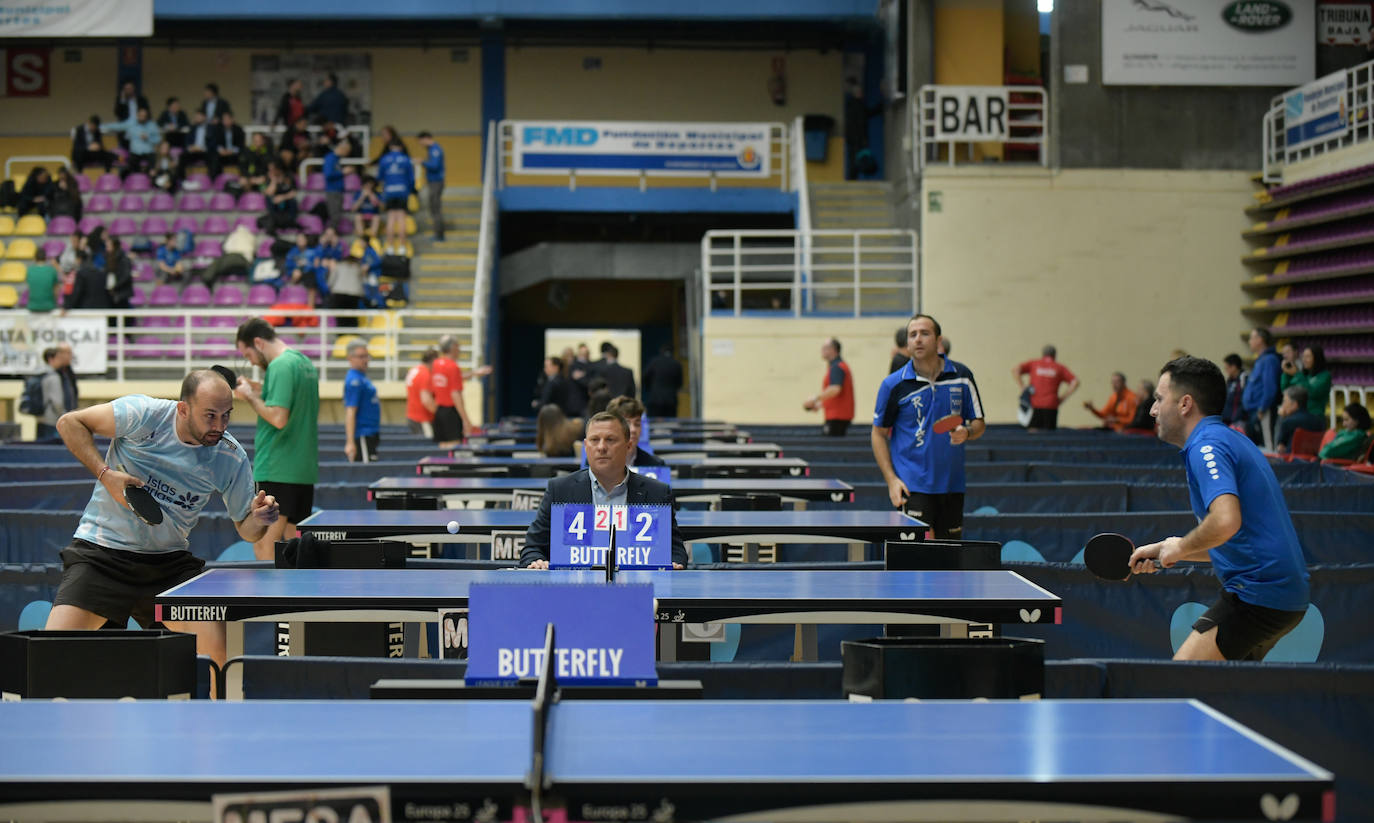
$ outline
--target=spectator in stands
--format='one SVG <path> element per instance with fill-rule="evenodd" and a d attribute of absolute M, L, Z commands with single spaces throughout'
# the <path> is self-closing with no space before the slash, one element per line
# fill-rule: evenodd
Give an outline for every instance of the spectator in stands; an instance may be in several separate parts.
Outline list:
<path fill-rule="evenodd" d="M 592 372 L 605 380 L 607 389 L 612 398 L 624 395 L 633 397 L 637 394 L 634 376 L 632 371 L 618 363 L 619 349 L 609 341 L 604 341 L 601 346 L 602 359 L 593 365 Z"/>
<path fill-rule="evenodd" d="M 130 310 L 134 288 L 132 262 L 122 246 L 121 239 L 110 234 L 106 239 L 106 256 L 105 267 L 107 288 L 109 292 L 111 307 L 118 310 Z M 125 325 L 132 325 L 132 320 L 126 320 Z"/>
<path fill-rule="evenodd" d="M 285 131 L 278 145 L 278 155 L 284 167 L 290 172 L 294 172 L 302 161 L 310 156 L 311 146 L 311 139 L 306 121 L 301 119 Z"/>
<path fill-rule="evenodd" d="M 74 382 L 67 376 L 72 360 L 72 350 L 69 344 L 46 348 L 42 354 L 46 368 L 41 380 L 43 399 L 43 412 L 38 418 L 36 440 L 50 440 L 58 436 L 56 422 L 63 414 L 76 408 L 77 400 Z"/>
<path fill-rule="evenodd" d="M 223 114 L 232 113 L 232 108 L 228 101 L 219 96 L 219 87 L 214 83 L 207 83 L 204 88 L 202 101 L 198 109 L 205 117 L 206 121 L 212 124 L 218 124 Z"/>
<path fill-rule="evenodd" d="M 1369 433 L 1371 426 L 1371 417 L 1369 411 L 1360 403 L 1351 403 L 1344 408 L 1339 420 L 1340 427 L 1334 439 L 1319 451 L 1319 457 L 1323 459 L 1332 458 L 1350 460 L 1357 460 L 1364 456 L 1368 445 Z"/>
<path fill-rule="evenodd" d="M 1226 382 L 1227 392 L 1225 402 L 1221 413 L 1222 421 L 1227 424 L 1240 423 L 1245 423 L 1245 414 L 1242 405 L 1242 396 L 1245 383 L 1248 375 L 1243 369 L 1243 362 L 1238 354 L 1230 353 L 1224 358 L 1222 367 Z"/>
<path fill-rule="evenodd" d="M 364 289 L 364 274 L 358 258 L 350 255 L 334 261 L 328 268 L 328 287 L 326 307 L 331 310 L 355 310 L 359 309 Z M 343 327 L 357 327 L 358 317 L 338 317 L 338 326 Z"/>
<path fill-rule="evenodd" d="M 90 165 L 102 165 L 108 173 L 113 165 L 114 155 L 105 149 L 100 128 L 100 118 L 96 115 L 91 115 L 85 123 L 76 127 L 73 132 L 73 140 L 71 152 L 73 166 L 79 171 Z"/>
<path fill-rule="evenodd" d="M 125 178 L 132 173 L 145 171 L 152 165 L 157 146 L 161 141 L 162 132 L 152 120 L 149 109 L 145 106 L 139 109 L 134 118 L 109 124 L 107 129 L 124 135 L 129 154 L 127 163 L 120 176 Z"/>
<path fill-rule="evenodd" d="M 684 383 L 682 365 L 673 357 L 670 344 L 664 343 L 659 349 L 658 353 L 645 368 L 642 391 L 645 405 L 652 419 L 677 417 L 678 393 Z"/>
<path fill-rule="evenodd" d="M 345 136 L 330 148 L 323 160 L 323 168 L 325 199 L 329 226 L 336 229 L 344 211 L 345 174 L 341 159 L 349 156 L 349 139 Z"/>
<path fill-rule="evenodd" d="M 84 246 L 89 253 L 91 262 L 103 271 L 105 267 L 107 247 L 107 233 L 104 226 L 97 226 L 86 236 Z"/>
<path fill-rule="evenodd" d="M 1277 454 L 1287 454 L 1291 451 L 1293 435 L 1298 429 L 1315 432 L 1324 432 L 1328 426 L 1324 416 L 1313 414 L 1309 411 L 1307 391 L 1305 387 L 1294 384 L 1283 390 L 1283 399 L 1278 410 L 1278 419 L 1276 435 Z"/>
<path fill-rule="evenodd" d="M 192 122 L 186 136 L 184 149 L 179 159 L 176 179 L 185 179 L 186 169 L 192 165 L 204 164 L 208 169 L 213 168 L 215 154 L 212 136 L 212 126 L 207 120 L 204 112 L 198 110 L 192 114 Z"/>
<path fill-rule="evenodd" d="M 385 245 L 388 254 L 403 254 L 406 247 L 406 219 L 409 195 L 414 191 L 415 179 L 413 165 L 410 159 L 403 151 L 400 142 L 393 142 L 389 150 L 382 158 L 379 168 L 379 176 L 382 186 L 382 196 L 386 214 Z"/>
<path fill-rule="evenodd" d="M 930 524 L 937 538 L 961 538 L 965 485 L 963 444 L 982 436 L 986 427 L 974 376 L 967 367 L 941 356 L 938 351 L 941 328 L 934 318 L 918 313 L 908 324 L 908 364 L 884 379 L 877 394 L 871 440 L 874 457 L 888 487 L 890 504 Z M 959 414 L 965 421 L 945 436 L 930 432 L 933 422 L 949 414 Z"/>
<path fill-rule="evenodd" d="M 1126 427 L 1125 431 L 1130 432 L 1147 433 L 1154 434 L 1156 427 L 1155 420 L 1151 412 L 1154 400 L 1155 384 L 1149 380 L 1141 380 L 1136 395 L 1136 410 L 1133 418 Z"/>
<path fill-rule="evenodd" d="M 348 110 L 349 100 L 342 90 L 338 88 L 338 77 L 332 71 L 325 76 L 324 86 L 321 90 L 306 108 L 306 114 L 319 124 L 331 123 L 348 126 L 349 121 Z"/>
<path fill-rule="evenodd" d="M 213 148 L 210 173 L 212 177 L 217 176 L 225 166 L 231 166 L 237 169 L 241 152 L 248 146 L 243 128 L 235 123 L 232 112 L 226 111 L 221 117 L 218 125 L 211 125 L 211 141 Z"/>
<path fill-rule="evenodd" d="M 1028 383 L 1032 391 L 1031 399 L 1032 415 L 1027 431 L 1051 431 L 1057 428 L 1058 408 L 1079 388 L 1079 382 L 1071 370 L 1056 361 L 1056 348 L 1052 345 L 1045 345 L 1040 359 L 1023 362 L 1013 369 L 1013 376 L 1019 391 L 1025 389 Z M 1067 382 L 1068 390 L 1060 396 L 1059 387 Z M 1026 382 L 1022 377 L 1030 377 Z"/>
<path fill-rule="evenodd" d="M 1182 449 L 1190 500 L 1198 524 L 1185 534 L 1136 548 L 1130 559 L 1133 573 L 1152 573 L 1184 561 L 1209 561 L 1223 591 L 1219 600 L 1198 619 L 1174 656 L 1181 660 L 1262 660 L 1275 643 L 1302 621 L 1309 603 L 1308 577 L 1304 555 L 1273 469 L 1260 453 L 1238 433 L 1221 423 L 1219 415 L 1225 396 L 1225 380 L 1216 365 L 1201 358 L 1185 357 L 1168 362 L 1161 371 L 1153 406 L 1161 440 Z"/>
<path fill-rule="evenodd" d="M 828 436 L 844 436 L 854 416 L 854 388 L 853 379 L 848 366 L 841 358 L 841 343 L 835 338 L 830 338 L 821 345 L 821 355 L 827 366 L 820 393 L 803 402 L 803 409 L 810 411 L 823 410 L 823 423 L 822 434 Z"/>
<path fill-rule="evenodd" d="M 218 281 L 226 277 L 247 277 L 256 253 L 257 240 L 254 232 L 246 226 L 240 224 L 228 236 L 222 246 L 223 254 L 199 274 L 206 287 L 213 289 Z"/>
<path fill-rule="evenodd" d="M 28 266 L 26 277 L 28 295 L 27 310 L 35 313 L 47 313 L 56 310 L 61 291 L 61 287 L 57 270 L 48 260 L 46 251 L 40 247 L 36 250 L 34 262 Z"/>
<path fill-rule="evenodd" d="M 78 253 L 79 266 L 74 279 L 73 288 L 64 305 L 66 309 L 92 309 L 107 310 L 113 307 L 106 286 L 106 275 L 102 266 L 95 263 L 90 252 L 83 248 Z"/>
<path fill-rule="evenodd" d="M 383 204 L 377 190 L 378 182 L 376 178 L 371 176 L 364 176 L 361 181 L 361 188 L 350 209 L 354 216 L 355 233 L 359 235 L 367 235 L 376 236 L 380 228 L 380 214 Z"/>
<path fill-rule="evenodd" d="M 388 124 L 382 127 L 375 141 L 381 147 L 376 155 L 368 165 L 375 168 L 380 168 L 382 158 L 391 151 L 393 143 L 399 145 L 402 152 L 409 155 L 408 148 L 397 130 L 392 125 Z"/>
<path fill-rule="evenodd" d="M 1295 385 L 1304 387 L 1307 392 L 1307 410 L 1314 415 L 1325 416 L 1327 403 L 1331 390 L 1332 377 L 1325 360 L 1324 347 L 1314 344 L 1306 347 L 1302 350 L 1300 363 L 1283 362 L 1280 385 L 1283 390 Z"/>
<path fill-rule="evenodd" d="M 1281 371 L 1287 372 L 1290 367 L 1296 367 L 1298 363 L 1298 353 L 1296 348 L 1290 341 L 1277 348 L 1280 359 L 1280 365 Z"/>
<path fill-rule="evenodd" d="M 445 233 L 442 198 L 445 181 L 445 157 L 442 149 L 429 131 L 421 131 L 418 137 L 426 152 L 426 157 L 422 164 L 425 170 L 426 186 L 426 199 L 431 218 L 435 241 L 444 241 Z"/>
<path fill-rule="evenodd" d="M 304 285 L 307 289 L 313 291 L 315 287 L 314 265 L 312 251 L 316 238 L 312 237 L 304 232 L 300 232 L 296 235 L 294 244 L 285 257 L 283 268 L 283 275 L 287 283 Z M 313 300 L 309 305 L 314 306 Z"/>
<path fill-rule="evenodd" d="M 437 406 L 432 389 L 431 377 L 431 365 L 439 356 L 439 349 L 434 346 L 428 346 L 424 352 L 420 363 L 412 367 L 407 373 L 405 380 L 407 395 L 406 415 L 408 427 L 412 433 L 419 434 L 428 439 L 433 439 L 433 429 L 432 424 Z"/>
<path fill-rule="evenodd" d="M 433 423 L 434 437 L 440 448 L 452 448 L 458 445 L 465 435 L 476 433 L 477 429 L 470 419 L 465 406 L 463 396 L 463 384 L 464 376 L 458 364 L 462 346 L 456 335 L 447 334 L 439 339 L 440 356 L 431 365 L 432 378 L 431 382 L 437 406 Z M 469 377 L 490 375 L 491 366 L 484 366 L 469 373 Z"/>
<path fill-rule="evenodd" d="M 59 273 L 68 284 L 79 266 L 78 253 L 84 246 L 84 239 L 80 231 L 73 231 L 69 236 L 67 243 L 58 259 L 58 265 Z"/>
<path fill-rule="evenodd" d="M 536 418 L 536 448 L 544 457 L 581 457 L 581 436 L 584 424 L 581 418 L 570 419 L 560 407 L 554 404 L 548 404 L 541 407 Z"/>
<path fill-rule="evenodd" d="M 239 192 L 261 190 L 268 182 L 269 168 L 273 160 L 267 135 L 261 132 L 254 132 L 240 155 L 238 165 L 239 176 L 237 180 L 237 188 Z"/>
<path fill-rule="evenodd" d="M 1114 372 L 1111 377 L 1111 394 L 1102 408 L 1097 410 L 1090 401 L 1084 401 L 1083 407 L 1103 421 L 1103 427 L 1119 431 L 1127 427 L 1135 417 L 1137 402 L 1136 396 L 1128 389 L 1125 376 L 1120 372 Z"/>
<path fill-rule="evenodd" d="M 288 82 L 286 91 L 279 102 L 276 113 L 271 124 L 273 126 L 280 124 L 285 126 L 289 129 L 306 116 L 306 105 L 302 98 L 303 86 L 302 82 L 296 78 L 292 78 Z"/>
<path fill-rule="evenodd" d="M 377 390 L 366 373 L 370 358 L 366 342 L 355 340 L 347 345 L 347 357 L 350 367 L 345 377 L 343 393 L 343 402 L 345 410 L 345 454 L 349 462 L 374 462 L 377 458 L 380 429 L 380 404 Z"/>
<path fill-rule="evenodd" d="M 665 461 L 654 454 L 646 447 L 640 449 L 640 445 L 647 445 L 647 438 L 642 438 L 643 432 L 644 417 L 646 410 L 644 405 L 632 397 L 621 396 L 613 399 L 607 406 L 607 411 L 620 417 L 626 421 L 630 429 L 630 444 L 626 462 L 628 466 L 666 466 Z"/>
<path fill-rule="evenodd" d="M 268 210 L 265 216 L 259 220 L 259 225 L 275 236 L 280 230 L 297 227 L 297 218 L 299 211 L 296 186 L 292 175 L 288 174 L 279 163 L 274 163 L 269 166 L 268 181 L 264 191 L 268 205 Z"/>
<path fill-rule="evenodd" d="M 534 408 L 541 409 L 547 406 L 556 406 L 568 417 L 573 417 L 580 411 L 576 387 L 563 373 L 565 365 L 560 357 L 545 357 L 541 383 L 538 396 L 534 403 Z"/>
<path fill-rule="evenodd" d="M 69 167 L 63 165 L 58 168 L 57 175 L 52 188 L 48 212 L 49 219 L 58 216 L 67 216 L 79 222 L 83 216 L 84 206 L 78 182 Z"/>
<path fill-rule="evenodd" d="M 183 279 L 188 262 L 185 252 L 179 245 L 174 234 L 169 231 L 164 237 L 164 242 L 157 250 L 155 263 L 159 281 L 163 283 L 179 282 Z"/>
<path fill-rule="evenodd" d="M 897 329 L 894 335 L 894 344 L 891 355 L 888 373 L 892 373 L 904 367 L 910 358 L 906 353 L 907 339 L 907 331 L 905 325 Z"/>
<path fill-rule="evenodd" d="M 157 125 L 162 132 L 163 138 L 171 147 L 184 148 L 186 136 L 190 128 L 190 122 L 177 97 L 167 97 L 165 108 L 157 119 Z"/>
<path fill-rule="evenodd" d="M 381 257 L 372 245 L 370 236 L 363 234 L 358 239 L 357 245 L 361 245 L 361 256 L 358 258 L 363 270 L 364 282 L 364 304 L 370 308 L 386 308 L 386 298 L 381 291 L 381 278 L 382 262 Z"/>
<path fill-rule="evenodd" d="M 1256 358 L 1251 374 L 1242 392 L 1242 405 L 1247 417 L 1247 433 L 1254 442 L 1270 453 L 1274 450 L 1274 411 L 1278 405 L 1280 393 L 1280 358 L 1273 346 L 1272 334 L 1266 328 L 1254 328 L 1249 338 L 1249 345 Z"/>
<path fill-rule="evenodd" d="M 113 121 L 131 121 L 135 119 L 139 108 L 150 108 L 147 98 L 139 93 L 134 82 L 126 81 L 122 85 L 116 99 L 113 110 Z"/>
<path fill-rule="evenodd" d="M 21 217 L 32 212 L 44 217 L 48 216 L 54 187 L 51 176 L 45 167 L 37 166 L 30 171 L 18 194 L 17 214 Z"/>

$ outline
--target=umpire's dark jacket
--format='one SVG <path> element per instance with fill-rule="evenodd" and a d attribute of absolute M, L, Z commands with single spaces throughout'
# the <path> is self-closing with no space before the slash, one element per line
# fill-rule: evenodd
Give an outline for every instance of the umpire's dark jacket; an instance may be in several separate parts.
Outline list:
<path fill-rule="evenodd" d="M 549 560 L 551 506 L 558 503 L 577 504 L 592 504 L 590 469 L 583 469 L 571 474 L 550 480 L 535 518 L 527 530 L 519 565 L 523 568 L 536 560 Z M 687 554 L 675 516 L 675 505 L 670 488 L 667 484 L 631 471 L 629 475 L 626 501 L 626 505 L 668 505 L 672 513 L 672 562 L 686 566 Z"/>

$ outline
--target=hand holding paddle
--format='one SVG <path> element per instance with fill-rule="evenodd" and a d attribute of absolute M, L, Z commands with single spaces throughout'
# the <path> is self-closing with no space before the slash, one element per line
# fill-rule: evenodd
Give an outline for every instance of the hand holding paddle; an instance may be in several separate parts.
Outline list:
<path fill-rule="evenodd" d="M 1157 562 L 1149 550 L 1160 544 L 1153 544 L 1137 550 L 1129 539 L 1122 535 L 1114 533 L 1102 533 L 1091 537 L 1084 549 L 1084 563 L 1093 574 L 1104 580 L 1125 581 L 1134 573 L 1151 573 L 1158 568 Z"/>
<path fill-rule="evenodd" d="M 163 511 L 152 494 L 140 485 L 126 485 L 124 489 L 124 499 L 127 506 L 147 525 L 154 526 L 161 524 L 164 518 Z"/>

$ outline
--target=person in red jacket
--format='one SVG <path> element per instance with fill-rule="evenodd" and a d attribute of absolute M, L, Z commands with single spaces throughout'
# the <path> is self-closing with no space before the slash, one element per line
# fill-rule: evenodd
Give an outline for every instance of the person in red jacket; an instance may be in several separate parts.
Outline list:
<path fill-rule="evenodd" d="M 844 436 L 854 416 L 854 387 L 853 378 L 848 366 L 841 358 L 841 344 L 836 338 L 830 338 L 821 346 L 821 355 L 828 365 L 821 392 L 803 403 L 803 407 L 809 411 L 822 410 L 824 415 L 823 434 L 830 436 Z"/>
<path fill-rule="evenodd" d="M 1057 417 L 1059 406 L 1078 389 L 1079 383 L 1075 375 L 1066 367 L 1056 361 L 1056 348 L 1050 344 L 1043 347 L 1041 359 L 1023 362 L 1012 370 L 1019 389 L 1025 389 L 1026 383 L 1022 378 L 1029 375 L 1029 385 L 1032 391 L 1031 398 L 1032 415 L 1027 429 L 1031 431 L 1054 430 L 1057 426 Z M 1058 388 L 1066 382 L 1069 389 L 1061 396 Z"/>

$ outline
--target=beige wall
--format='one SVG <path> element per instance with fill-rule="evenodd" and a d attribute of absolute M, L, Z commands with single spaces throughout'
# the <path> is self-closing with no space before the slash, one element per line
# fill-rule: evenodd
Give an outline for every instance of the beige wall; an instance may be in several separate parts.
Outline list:
<path fill-rule="evenodd" d="M 588 46 L 571 48 L 555 47 L 508 48 L 506 53 L 508 118 L 547 119 L 788 122 L 803 114 L 827 114 L 842 122 L 842 89 L 841 56 L 837 49 L 824 54 L 814 51 L 716 51 Z M 774 56 L 786 59 L 787 104 L 774 106 L 767 87 Z M 583 70 L 583 58 L 600 57 L 603 66 L 598 70 Z"/>
<path fill-rule="evenodd" d="M 870 421 L 876 393 L 890 360 L 894 332 L 904 318 L 879 318 L 774 319 L 709 317 L 705 318 L 703 352 L 703 416 L 709 419 L 735 420 L 748 423 L 814 423 L 819 427 L 822 419 L 819 413 L 804 411 L 802 403 L 819 392 L 826 368 L 819 351 L 824 340 L 833 336 L 841 342 L 843 358 L 849 366 L 855 382 L 855 420 L 862 425 Z"/>
<path fill-rule="evenodd" d="M 942 192 L 940 214 L 928 212 L 928 196 L 922 196 L 924 305 L 953 340 L 953 356 L 974 370 L 990 422 L 1014 420 L 1017 390 L 1010 373 L 1016 363 L 1036 356 L 1046 342 L 1058 346 L 1059 360 L 1078 374 L 1084 386 L 1061 413 L 1061 425 L 1088 425 L 1093 418 L 1080 407 L 1084 398 L 1103 403 L 1111 371 L 1122 370 L 1134 384 L 1142 377 L 1153 378 L 1175 347 L 1218 361 L 1232 350 L 1242 354 L 1239 333 L 1248 325 L 1239 310 L 1245 298 L 1238 286 L 1246 274 L 1238 259 L 1248 248 L 1239 235 L 1249 224 L 1242 210 L 1253 200 L 1247 172 L 1107 171 L 1018 172 L 1012 169 L 928 169 L 925 190 Z"/>

